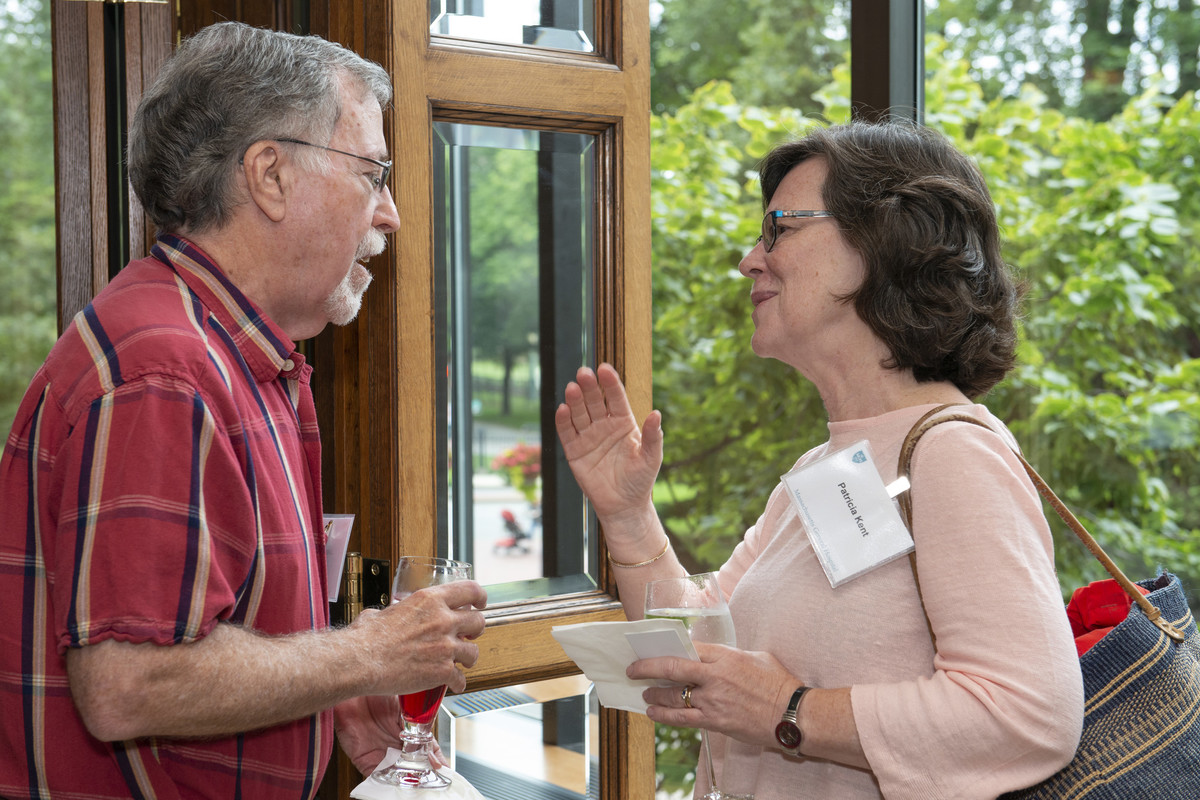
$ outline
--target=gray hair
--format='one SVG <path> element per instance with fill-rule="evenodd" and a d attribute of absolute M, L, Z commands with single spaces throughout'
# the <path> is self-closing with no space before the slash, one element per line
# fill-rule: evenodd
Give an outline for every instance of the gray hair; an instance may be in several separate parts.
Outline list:
<path fill-rule="evenodd" d="M 321 145 L 328 141 L 341 114 L 340 88 L 373 94 L 383 110 L 390 105 L 393 90 L 387 71 L 342 46 L 315 36 L 299 36 L 228 22 L 210 25 L 184 41 L 165 65 L 141 101 L 130 125 L 128 163 L 132 187 L 149 215 L 163 232 L 200 232 L 226 224 L 238 199 L 234 192 L 235 169 L 247 149 L 256 141 L 281 137 L 302 139 Z M 328 163 L 323 151 L 303 147 L 297 158 L 319 159 L 320 164 Z"/>

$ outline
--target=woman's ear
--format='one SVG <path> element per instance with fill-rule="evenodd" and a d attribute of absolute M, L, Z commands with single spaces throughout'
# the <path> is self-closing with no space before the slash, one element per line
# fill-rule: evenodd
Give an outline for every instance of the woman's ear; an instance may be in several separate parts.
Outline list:
<path fill-rule="evenodd" d="M 285 215 L 287 203 L 284 188 L 284 176 L 287 170 L 286 161 L 277 143 L 269 140 L 265 140 L 253 143 L 245 152 L 242 162 L 243 175 L 250 198 L 266 217 L 275 222 L 281 222 Z"/>

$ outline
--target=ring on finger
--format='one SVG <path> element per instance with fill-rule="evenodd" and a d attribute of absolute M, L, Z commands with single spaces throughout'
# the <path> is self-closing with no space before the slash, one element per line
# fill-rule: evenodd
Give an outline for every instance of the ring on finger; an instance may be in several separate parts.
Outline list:
<path fill-rule="evenodd" d="M 691 685 L 685 685 L 681 691 L 681 697 L 685 707 L 691 709 L 695 708 L 691 701 L 691 695 L 694 687 Z"/>

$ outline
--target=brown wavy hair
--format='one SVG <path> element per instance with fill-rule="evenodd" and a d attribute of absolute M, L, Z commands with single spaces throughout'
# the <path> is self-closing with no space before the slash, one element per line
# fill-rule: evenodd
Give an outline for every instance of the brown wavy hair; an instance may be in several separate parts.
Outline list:
<path fill-rule="evenodd" d="M 867 272 L 861 287 L 841 299 L 853 303 L 860 317 L 888 347 L 891 355 L 883 367 L 911 371 L 918 381 L 950 381 L 972 399 L 989 391 L 1014 366 L 1017 341 L 1016 320 L 1023 290 L 1003 260 L 993 201 L 978 167 L 939 133 L 913 123 L 890 121 L 813 128 L 803 139 L 778 146 L 760 164 L 764 211 L 787 172 L 810 158 L 823 158 L 828 172 L 821 192 L 827 210 L 833 213 L 848 244 L 863 256 Z"/>

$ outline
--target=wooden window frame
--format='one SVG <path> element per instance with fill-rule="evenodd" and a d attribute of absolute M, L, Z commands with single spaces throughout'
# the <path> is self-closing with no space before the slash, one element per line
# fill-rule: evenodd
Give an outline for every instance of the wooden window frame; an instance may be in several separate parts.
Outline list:
<path fill-rule="evenodd" d="M 331 510 L 356 513 L 362 553 L 394 561 L 401 552 L 434 553 L 436 548 L 437 508 L 436 417 L 445 410 L 436 406 L 433 376 L 437 361 L 430 313 L 434 302 L 432 124 L 434 120 L 571 130 L 597 134 L 597 203 L 595 269 L 596 352 L 625 376 L 636 413 L 650 411 L 649 42 L 648 18 L 636 25 L 639 0 L 599 0 L 596 54 L 575 54 L 519 46 L 466 42 L 429 34 L 426 4 L 367 3 L 362 6 L 331 5 L 328 35 L 384 65 L 396 77 L 396 97 L 385 123 L 396 169 L 393 190 L 403 228 L 389 243 L 386 266 L 379 267 L 356 324 L 328 332 L 318 344 L 318 364 L 330 357 L 338 374 L 325 407 L 339 412 L 321 425 L 334 442 L 325 469 Z M 488 610 L 489 627 L 479 642 L 483 657 L 468 673 L 469 692 L 579 673 L 549 634 L 554 624 L 624 619 L 606 563 L 599 570 L 600 588 L 594 591 L 498 605 Z M 644 716 L 601 709 L 601 796 L 607 799 L 650 797 L 654 786 L 653 726 Z M 539 86 L 540 107 L 531 107 L 527 86 Z M 399 31 L 395 43 L 377 35 L 384 29 Z M 642 54 L 631 64 L 626 63 L 625 52 Z"/>

